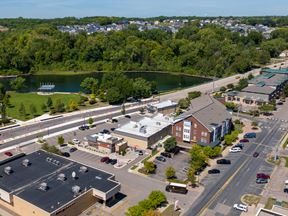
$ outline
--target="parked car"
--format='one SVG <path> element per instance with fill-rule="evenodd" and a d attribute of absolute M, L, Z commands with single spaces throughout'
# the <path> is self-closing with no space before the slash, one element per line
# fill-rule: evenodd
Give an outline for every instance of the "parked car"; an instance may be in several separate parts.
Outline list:
<path fill-rule="evenodd" d="M 111 165 L 113 165 L 117 164 L 117 159 L 111 159 L 110 162 Z"/>
<path fill-rule="evenodd" d="M 288 180 L 286 180 L 284 184 L 284 191 L 283 189 L 284 193 L 288 193 Z"/>
<path fill-rule="evenodd" d="M 4 154 L 9 157 L 13 156 L 14 155 L 10 152 L 5 152 Z"/>
<path fill-rule="evenodd" d="M 106 134 L 110 134 L 110 131 L 107 129 L 103 129 L 101 132 L 101 133 Z"/>
<path fill-rule="evenodd" d="M 108 161 L 107 159 L 104 163 L 108 164 L 111 163 L 112 160 L 109 158 L 108 157 Z"/>
<path fill-rule="evenodd" d="M 250 132 L 252 133 L 246 133 L 244 136 L 244 138 L 256 138 L 256 133 Z"/>
<path fill-rule="evenodd" d="M 157 156 L 155 159 L 162 162 L 165 162 L 167 160 L 162 156 Z"/>
<path fill-rule="evenodd" d="M 242 151 L 241 148 L 237 147 L 231 147 L 233 148 L 229 149 L 229 152 L 234 153 L 241 152 Z"/>
<path fill-rule="evenodd" d="M 137 155 L 141 156 L 145 154 L 144 153 L 142 150 L 137 150 L 135 151 Z"/>
<path fill-rule="evenodd" d="M 234 144 L 233 148 L 241 148 L 239 149 L 243 150 L 244 145 L 239 143 L 235 145 Z"/>
<path fill-rule="evenodd" d="M 119 121 L 116 119 L 112 119 L 112 123 L 117 123 Z"/>
<path fill-rule="evenodd" d="M 231 161 L 227 159 L 220 159 L 216 161 L 218 165 L 219 164 L 231 164 Z"/>
<path fill-rule="evenodd" d="M 200 173 L 209 165 L 207 164 L 204 165 L 195 171 L 195 175 L 200 175 Z"/>
<path fill-rule="evenodd" d="M 62 148 L 68 146 L 68 144 L 61 144 L 59 145 L 61 149 Z"/>
<path fill-rule="evenodd" d="M 90 127 L 88 125 L 83 125 L 79 127 L 79 130 L 83 130 L 81 131 L 88 130 Z"/>
<path fill-rule="evenodd" d="M 161 152 L 160 155 L 167 158 L 171 158 L 172 156 L 170 153 L 166 152 Z"/>
<path fill-rule="evenodd" d="M 258 178 L 256 180 L 257 185 L 258 184 L 263 184 L 268 183 L 268 179 Z"/>
<path fill-rule="evenodd" d="M 234 209 L 246 212 L 248 211 L 248 207 L 246 205 L 242 204 L 234 204 L 233 207 Z"/>
<path fill-rule="evenodd" d="M 218 169 L 210 169 L 212 170 L 208 170 L 208 174 L 219 174 L 220 172 L 220 170 Z"/>
<path fill-rule="evenodd" d="M 77 145 L 81 143 L 80 142 L 78 139 L 74 139 L 73 138 L 72 143 Z"/>
<path fill-rule="evenodd" d="M 280 101 L 276 104 L 279 105 L 283 105 L 283 102 Z"/>
<path fill-rule="evenodd" d="M 243 143 L 249 142 L 249 139 L 245 138 L 243 139 L 242 139 L 238 142 Z"/>
<path fill-rule="evenodd" d="M 257 158 L 259 155 L 259 153 L 258 152 L 254 152 L 253 155 L 253 157 Z"/>
<path fill-rule="evenodd" d="M 125 115 L 125 118 L 129 118 L 130 120 L 131 116 L 129 115 Z"/>
<path fill-rule="evenodd" d="M 102 157 L 100 160 L 100 162 L 105 163 L 103 162 L 109 161 L 109 157 Z"/>
<path fill-rule="evenodd" d="M 76 147 L 72 147 L 69 151 L 71 153 L 75 152 L 76 150 L 77 152 L 77 148 Z"/>
<path fill-rule="evenodd" d="M 257 173 L 256 178 L 257 178 L 261 179 L 259 178 L 264 179 L 270 179 L 270 175 L 268 175 L 264 173 Z"/>
<path fill-rule="evenodd" d="M 61 154 L 66 157 L 70 157 L 70 154 L 68 152 L 65 152 Z"/>
<path fill-rule="evenodd" d="M 175 155 L 179 153 L 180 152 L 180 148 L 181 147 L 177 146 L 176 147 L 169 151 L 168 153 L 173 153 Z"/>
<path fill-rule="evenodd" d="M 116 130 L 116 128 L 112 128 L 109 130 L 114 131 Z"/>

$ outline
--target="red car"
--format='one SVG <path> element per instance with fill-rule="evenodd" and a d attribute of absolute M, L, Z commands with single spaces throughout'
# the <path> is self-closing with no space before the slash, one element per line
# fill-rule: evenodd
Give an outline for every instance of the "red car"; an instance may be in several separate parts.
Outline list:
<path fill-rule="evenodd" d="M 270 179 L 270 176 L 266 174 L 262 173 L 257 173 L 256 177 L 258 178 L 256 179 Z"/>
<path fill-rule="evenodd" d="M 10 152 L 5 152 L 4 154 L 9 157 L 13 156 L 14 155 Z"/>
<path fill-rule="evenodd" d="M 110 160 L 109 157 L 102 157 L 100 161 L 100 162 L 104 163 Z"/>
<path fill-rule="evenodd" d="M 245 138 L 246 139 L 242 139 L 241 138 L 240 143 L 242 142 L 243 143 L 249 142 L 249 140 Z"/>

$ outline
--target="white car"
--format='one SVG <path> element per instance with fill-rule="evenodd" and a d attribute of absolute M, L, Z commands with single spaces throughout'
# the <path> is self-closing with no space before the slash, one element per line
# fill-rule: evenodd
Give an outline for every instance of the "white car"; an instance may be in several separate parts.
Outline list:
<path fill-rule="evenodd" d="M 246 212 L 248 211 L 248 207 L 246 205 L 242 204 L 234 204 L 233 207 L 234 209 Z"/>
<path fill-rule="evenodd" d="M 80 144 L 80 141 L 78 139 L 74 139 L 72 140 L 73 144 L 77 144 L 76 145 Z"/>
<path fill-rule="evenodd" d="M 234 147 L 230 149 L 229 152 L 234 153 L 241 152 L 242 151 L 241 148 L 237 147 Z"/>

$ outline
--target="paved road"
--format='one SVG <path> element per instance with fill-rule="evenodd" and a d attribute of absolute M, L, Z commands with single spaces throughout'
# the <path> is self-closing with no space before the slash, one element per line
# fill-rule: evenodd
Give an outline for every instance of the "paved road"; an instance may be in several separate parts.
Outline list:
<path fill-rule="evenodd" d="M 38 136 L 42 136 L 55 133 L 61 131 L 80 126 L 81 123 L 77 122 L 72 123 L 57 127 L 58 128 L 49 129 L 50 126 L 55 126 L 54 120 L 50 123 L 46 122 L 42 122 L 35 125 L 33 125 L 28 129 L 24 126 L 22 126 L 18 128 L 12 129 L 12 132 L 8 133 L 12 136 L 16 136 L 19 135 L 28 134 L 24 137 L 23 137 L 6 142 L 2 145 L 0 145 L 0 149 L 3 149 L 9 147 L 18 145 L 21 143 L 29 141 L 34 139 L 38 137 Z M 104 114 L 108 112 L 105 110 L 97 113 L 98 114 L 103 114 L 99 117 L 93 118 L 94 122 L 100 121 L 105 119 L 110 118 L 121 115 L 121 109 L 114 107 L 111 109 L 116 112 L 112 114 Z M 44 129 L 45 128 L 44 132 L 42 131 L 31 135 L 27 133 L 32 132 L 31 127 L 34 131 L 42 128 Z M 127 114 L 135 112 L 139 110 L 139 107 L 135 108 L 133 108 L 129 110 L 125 110 Z M 61 119 L 60 122 L 66 122 Z M 48 123 L 49 126 L 45 125 Z M 93 115 L 96 114 L 96 113 L 93 113 Z"/>
<path fill-rule="evenodd" d="M 271 148 L 278 143 L 284 132 L 279 130 L 278 130 L 282 122 L 278 120 L 271 123 L 274 125 L 269 129 L 263 129 L 262 133 L 260 133 L 254 143 L 244 150 L 236 160 L 232 162 L 229 168 L 220 179 L 207 185 L 204 192 L 190 208 L 185 215 L 201 215 L 205 213 L 207 209 L 211 209 L 213 212 L 217 211 L 218 215 L 240 215 L 230 208 L 236 203 L 240 201 L 241 196 L 251 189 L 250 185 L 255 182 L 255 172 L 265 165 L 265 153 L 271 152 Z M 255 151 L 260 152 L 260 156 L 256 159 L 251 156 Z M 259 194 L 262 190 L 261 188 L 254 190 L 254 194 Z M 220 209 L 221 213 L 216 209 Z M 271 125 L 270 123 L 264 123 Z M 225 212 L 225 207 L 227 207 Z"/>

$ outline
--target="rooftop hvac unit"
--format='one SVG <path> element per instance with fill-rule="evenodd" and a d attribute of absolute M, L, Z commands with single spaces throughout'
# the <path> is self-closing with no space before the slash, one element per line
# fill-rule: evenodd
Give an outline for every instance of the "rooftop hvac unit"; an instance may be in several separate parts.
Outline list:
<path fill-rule="evenodd" d="M 22 165 L 26 167 L 27 167 L 32 164 L 30 163 L 29 159 L 25 159 L 22 161 Z"/>
<path fill-rule="evenodd" d="M 39 188 L 38 189 L 43 191 L 47 191 L 49 188 L 47 184 L 48 183 L 42 182 L 39 186 Z"/>
<path fill-rule="evenodd" d="M 155 122 L 157 123 L 155 124 L 160 126 L 162 124 L 159 122 Z"/>
<path fill-rule="evenodd" d="M 64 173 L 60 173 L 57 178 L 57 180 L 64 182 L 66 179 L 66 177 Z"/>
<path fill-rule="evenodd" d="M 84 173 L 86 173 L 88 170 L 88 168 L 84 166 L 81 166 L 79 170 L 79 172 Z"/>
<path fill-rule="evenodd" d="M 9 166 L 4 168 L 4 172 L 8 175 L 10 175 L 13 171 L 11 167 Z"/>
<path fill-rule="evenodd" d="M 79 194 L 81 190 L 80 186 L 76 185 L 75 185 L 73 186 L 72 187 L 72 192 L 74 193 L 74 197 L 78 195 L 79 195 Z"/>

